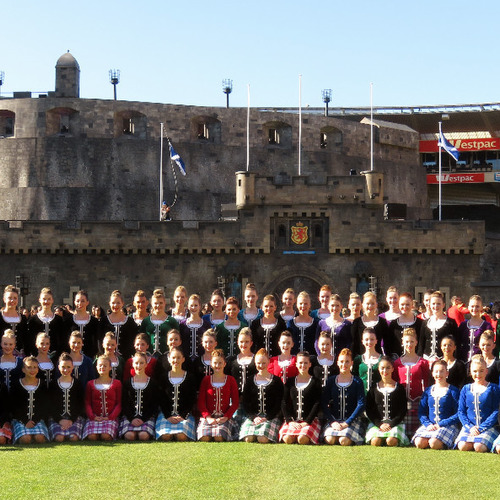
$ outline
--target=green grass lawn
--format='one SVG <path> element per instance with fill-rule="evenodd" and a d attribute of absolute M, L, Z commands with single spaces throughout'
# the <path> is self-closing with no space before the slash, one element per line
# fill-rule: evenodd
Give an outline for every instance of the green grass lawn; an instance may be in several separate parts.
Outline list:
<path fill-rule="evenodd" d="M 0 448 L 1 471 L 0 498 L 67 499 L 161 498 L 184 499 L 236 498 L 241 499 L 348 499 L 371 498 L 375 499 L 406 498 L 494 498 L 499 481 L 500 457 L 492 454 L 483 455 L 465 452 L 406 449 L 372 448 L 368 446 L 347 448 L 320 446 L 263 445 L 240 443 L 117 443 L 95 444 L 86 443 L 33 446 L 9 446 Z"/>

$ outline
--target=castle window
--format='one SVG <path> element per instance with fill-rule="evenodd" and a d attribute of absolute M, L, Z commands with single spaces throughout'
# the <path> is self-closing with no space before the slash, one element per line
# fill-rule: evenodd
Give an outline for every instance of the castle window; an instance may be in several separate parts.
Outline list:
<path fill-rule="evenodd" d="M 316 247 L 322 247 L 323 245 L 323 226 L 320 222 L 320 224 L 314 224 L 313 229 L 313 246 Z"/>
<path fill-rule="evenodd" d="M 329 126 L 321 128 L 320 133 L 320 149 L 328 149 L 337 152 L 342 152 L 343 140 L 343 136 L 342 131 L 332 126 Z"/>
<path fill-rule="evenodd" d="M 192 139 L 202 142 L 209 142 L 219 144 L 221 141 L 221 122 L 213 116 L 196 116 L 191 121 Z"/>
<path fill-rule="evenodd" d="M 285 247 L 287 244 L 286 226 L 284 224 L 280 224 L 278 227 L 278 239 L 277 243 L 279 248 Z"/>
<path fill-rule="evenodd" d="M 69 115 L 61 115 L 60 124 L 60 133 L 65 134 L 65 133 L 69 133 L 70 129 L 70 124 Z"/>
<path fill-rule="evenodd" d="M 270 128 L 268 132 L 269 140 L 269 144 L 274 145 L 279 145 L 280 143 L 280 135 L 278 130 L 274 128 Z"/>
<path fill-rule="evenodd" d="M 126 135 L 134 135 L 135 127 L 134 123 L 132 119 L 133 118 L 125 118 L 123 121 L 123 134 Z"/>
<path fill-rule="evenodd" d="M 291 149 L 292 145 L 292 127 L 286 123 L 278 121 L 271 121 L 273 122 L 268 122 L 263 125 L 265 142 L 265 145 L 273 147 L 277 147 L 285 149 Z"/>
<path fill-rule="evenodd" d="M 145 139 L 147 138 L 147 116 L 137 111 L 128 110 L 115 113 L 114 124 L 114 137 L 120 137 L 122 136 L 127 137 Z"/>
<path fill-rule="evenodd" d="M 209 140 L 210 138 L 209 128 L 206 123 L 199 123 L 198 126 L 197 138 L 200 140 Z"/>
<path fill-rule="evenodd" d="M 0 110 L 0 138 L 10 137 L 14 136 L 15 113 L 7 110 Z"/>
<path fill-rule="evenodd" d="M 49 136 L 58 135 L 62 136 L 75 135 L 79 130 L 80 125 L 79 120 L 79 112 L 71 108 L 57 107 L 59 108 L 52 108 L 46 112 L 46 134 Z"/>

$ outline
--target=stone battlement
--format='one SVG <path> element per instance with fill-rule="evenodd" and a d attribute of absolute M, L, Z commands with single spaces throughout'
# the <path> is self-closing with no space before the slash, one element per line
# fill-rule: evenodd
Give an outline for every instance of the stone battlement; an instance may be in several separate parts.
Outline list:
<path fill-rule="evenodd" d="M 312 175 L 308 176 L 289 175 L 282 173 L 274 177 L 270 177 L 249 172 L 236 172 L 236 205 L 238 209 L 245 209 L 256 205 L 265 206 L 313 205 L 319 207 L 339 204 L 344 205 L 358 205 L 362 204 L 379 205 L 383 203 L 383 175 L 375 172 L 369 172 L 363 176 L 327 176 L 317 177 Z M 372 187 L 371 174 L 381 180 L 378 187 Z"/>
<path fill-rule="evenodd" d="M 321 212 L 309 211 L 275 211 L 257 208 L 253 217 L 234 221 L 202 222 L 195 221 L 169 222 L 150 221 L 90 222 L 71 223 L 53 222 L 5 221 L 0 223 L 0 254 L 123 254 L 127 255 L 208 254 L 235 254 L 282 253 L 275 246 L 271 237 L 272 217 L 306 217 L 326 215 Z M 484 222 L 424 221 L 379 221 L 367 214 L 365 220 L 343 217 L 340 211 L 331 213 L 327 254 L 482 254 L 484 250 Z"/>

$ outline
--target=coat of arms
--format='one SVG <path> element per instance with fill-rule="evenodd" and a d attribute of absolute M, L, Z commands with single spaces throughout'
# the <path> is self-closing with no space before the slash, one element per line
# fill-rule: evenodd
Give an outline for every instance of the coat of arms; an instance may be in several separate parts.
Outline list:
<path fill-rule="evenodd" d="M 291 239 L 294 244 L 301 245 L 307 242 L 308 238 L 308 226 L 305 226 L 302 222 L 298 222 L 297 224 L 291 227 Z"/>

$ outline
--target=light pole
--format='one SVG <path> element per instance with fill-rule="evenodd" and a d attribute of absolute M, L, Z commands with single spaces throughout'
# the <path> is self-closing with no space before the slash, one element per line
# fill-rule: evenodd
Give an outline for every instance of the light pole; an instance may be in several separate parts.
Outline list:
<path fill-rule="evenodd" d="M 113 86 L 114 90 L 114 100 L 117 100 L 117 94 L 116 87 L 120 80 L 120 70 L 109 70 L 109 76 L 110 82 Z"/>
<path fill-rule="evenodd" d="M 229 79 L 224 79 L 222 82 L 222 89 L 224 94 L 225 92 L 226 96 L 226 107 L 229 108 L 229 94 L 232 92 L 233 88 L 233 81 Z"/>
<path fill-rule="evenodd" d="M 325 104 L 325 109 L 324 116 L 328 117 L 328 106 L 332 96 L 332 90 L 330 89 L 325 89 L 323 90 L 322 91 L 322 99 Z"/>

